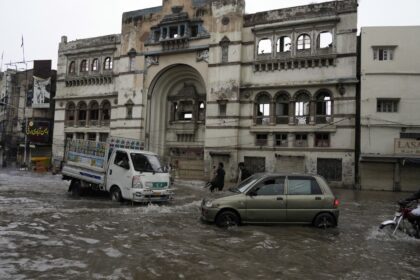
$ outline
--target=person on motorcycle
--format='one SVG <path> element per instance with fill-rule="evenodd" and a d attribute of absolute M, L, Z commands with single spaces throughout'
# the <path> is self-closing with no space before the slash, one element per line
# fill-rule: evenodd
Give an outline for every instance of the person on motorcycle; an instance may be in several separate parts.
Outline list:
<path fill-rule="evenodd" d="M 405 204 L 407 204 L 415 200 L 419 200 L 420 198 L 420 188 L 418 191 L 413 194 L 409 197 L 401 201 L 400 203 Z M 410 214 L 413 218 L 420 219 L 420 205 L 418 205 L 417 208 L 413 209 L 410 213 Z"/>

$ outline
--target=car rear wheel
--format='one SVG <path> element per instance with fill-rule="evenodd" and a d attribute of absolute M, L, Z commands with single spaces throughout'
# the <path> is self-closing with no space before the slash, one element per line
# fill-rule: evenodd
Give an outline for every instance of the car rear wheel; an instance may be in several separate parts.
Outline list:
<path fill-rule="evenodd" d="M 238 215 L 234 212 L 229 210 L 225 210 L 217 215 L 215 222 L 217 226 L 227 228 L 227 227 L 238 226 L 240 223 L 240 219 Z"/>
<path fill-rule="evenodd" d="M 113 187 L 111 190 L 111 197 L 112 201 L 121 202 L 122 202 L 123 199 L 122 196 L 121 190 L 117 187 Z"/>
<path fill-rule="evenodd" d="M 314 226 L 318 228 L 331 228 L 336 226 L 335 218 L 329 213 L 320 213 L 315 219 L 313 223 Z"/>

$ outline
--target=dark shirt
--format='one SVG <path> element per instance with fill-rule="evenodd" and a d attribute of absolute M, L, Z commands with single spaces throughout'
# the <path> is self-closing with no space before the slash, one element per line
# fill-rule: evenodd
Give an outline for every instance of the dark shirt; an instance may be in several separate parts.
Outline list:
<path fill-rule="evenodd" d="M 216 171 L 216 175 L 212 183 L 214 186 L 220 189 L 222 189 L 224 186 L 224 181 L 225 173 L 224 169 L 219 167 Z"/>
<path fill-rule="evenodd" d="M 249 177 L 251 176 L 251 175 L 250 171 L 245 168 L 244 168 L 242 169 L 241 170 L 241 181 L 243 181 Z"/>

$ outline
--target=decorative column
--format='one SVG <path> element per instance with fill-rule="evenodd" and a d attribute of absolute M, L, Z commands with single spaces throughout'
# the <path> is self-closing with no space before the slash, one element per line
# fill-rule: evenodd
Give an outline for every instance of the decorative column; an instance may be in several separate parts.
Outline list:
<path fill-rule="evenodd" d="M 289 106 L 289 125 L 295 125 L 295 101 L 290 101 Z"/>
<path fill-rule="evenodd" d="M 316 123 L 315 117 L 316 113 L 316 100 L 310 100 L 310 113 L 309 111 L 310 115 L 310 119 L 309 124 L 311 125 L 315 125 Z"/>

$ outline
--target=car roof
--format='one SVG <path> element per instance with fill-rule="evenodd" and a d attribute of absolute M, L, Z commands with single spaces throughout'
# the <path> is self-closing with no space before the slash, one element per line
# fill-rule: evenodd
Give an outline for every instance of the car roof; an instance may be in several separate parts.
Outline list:
<path fill-rule="evenodd" d="M 313 177 L 319 177 L 319 175 L 307 173 L 289 172 L 278 172 L 276 173 L 267 172 L 263 173 L 256 173 L 253 175 L 257 175 L 262 177 L 279 176 L 296 176 Z"/>

